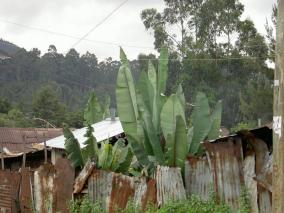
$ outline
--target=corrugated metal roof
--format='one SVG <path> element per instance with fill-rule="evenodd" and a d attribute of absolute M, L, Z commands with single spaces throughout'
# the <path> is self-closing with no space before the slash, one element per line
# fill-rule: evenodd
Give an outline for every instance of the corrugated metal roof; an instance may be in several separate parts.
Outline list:
<path fill-rule="evenodd" d="M 117 117 L 113 122 L 111 119 L 107 119 L 97 123 L 96 123 L 91 126 L 95 129 L 93 134 L 97 141 L 98 142 L 105 140 L 109 138 L 120 134 L 124 132 L 121 123 Z M 62 135 L 60 136 L 47 141 L 46 144 L 49 147 L 63 149 L 65 149 L 64 145 L 65 141 L 65 137 Z M 87 128 L 85 127 L 83 128 L 72 131 L 75 137 L 78 141 L 81 147 L 84 147 L 83 143 L 87 138 L 84 136 L 86 132 Z"/>
<path fill-rule="evenodd" d="M 25 140 L 25 152 L 29 152 L 39 148 L 35 146 L 45 141 L 63 134 L 63 130 L 62 129 L 40 128 L 0 128 L 0 146 L 3 146 L 5 154 L 10 153 L 14 154 L 21 153 L 24 151 L 24 147 L 23 145 Z"/>

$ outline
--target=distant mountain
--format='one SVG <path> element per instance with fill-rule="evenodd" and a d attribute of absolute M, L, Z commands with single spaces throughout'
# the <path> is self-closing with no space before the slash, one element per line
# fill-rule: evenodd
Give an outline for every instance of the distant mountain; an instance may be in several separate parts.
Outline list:
<path fill-rule="evenodd" d="M 19 48 L 18 46 L 14 44 L 9 42 L 2 39 L 0 39 L 0 58 L 10 57 L 14 55 L 14 54 L 20 50 L 20 46 Z"/>

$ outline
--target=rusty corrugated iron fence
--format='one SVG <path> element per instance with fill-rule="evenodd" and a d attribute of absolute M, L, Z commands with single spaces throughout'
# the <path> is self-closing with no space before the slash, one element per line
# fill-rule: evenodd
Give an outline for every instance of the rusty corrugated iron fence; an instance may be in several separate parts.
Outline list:
<path fill-rule="evenodd" d="M 28 168 L 21 168 L 18 172 L 5 170 L 0 170 L 0 212 L 10 213 L 19 212 L 31 213 L 34 212 L 48 213 L 55 212 L 68 213 L 68 204 L 72 198 L 73 194 L 73 185 L 75 176 L 75 172 L 67 159 L 59 159 L 55 166 L 50 164 L 44 164 L 35 171 L 32 171 Z"/>
<path fill-rule="evenodd" d="M 137 207 L 144 208 L 146 207 L 148 203 L 156 203 L 156 182 L 152 180 L 146 181 L 146 178 L 139 178 L 131 177 L 109 171 L 99 170 L 94 169 L 92 173 L 88 179 L 88 193 L 89 197 L 92 201 L 96 203 L 100 203 L 105 210 L 110 213 L 114 212 L 118 209 L 122 209 L 126 207 L 129 200 L 133 200 Z"/>

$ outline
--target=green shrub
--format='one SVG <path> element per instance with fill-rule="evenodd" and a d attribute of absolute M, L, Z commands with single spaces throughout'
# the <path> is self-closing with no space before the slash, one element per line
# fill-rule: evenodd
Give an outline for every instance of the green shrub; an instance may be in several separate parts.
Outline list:
<path fill-rule="evenodd" d="M 86 196 L 81 199 L 73 200 L 72 200 L 69 205 L 69 209 L 70 213 L 103 213 L 104 211 L 99 203 L 94 203 Z"/>
<path fill-rule="evenodd" d="M 249 213 L 251 209 L 250 198 L 248 193 L 247 188 L 246 189 L 245 187 L 241 189 L 240 202 L 240 213 Z"/>

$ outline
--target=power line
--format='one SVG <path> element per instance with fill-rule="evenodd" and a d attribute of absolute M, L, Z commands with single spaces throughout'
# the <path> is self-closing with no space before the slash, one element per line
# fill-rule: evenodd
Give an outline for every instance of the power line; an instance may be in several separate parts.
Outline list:
<path fill-rule="evenodd" d="M 149 49 L 154 50 L 154 48 L 149 46 L 131 45 L 123 43 L 112 42 L 99 40 L 95 40 L 86 38 L 83 38 L 83 39 L 77 36 L 72 35 L 46 29 L 32 26 L 27 25 L 10 21 L 8 20 L 0 19 L 0 23 L 1 22 L 13 25 L 24 28 L 42 32 L 54 35 L 70 38 L 76 40 L 81 39 L 88 42 L 95 43 L 103 44 L 107 45 L 116 46 L 122 46 L 131 48 L 144 49 Z M 266 44 L 259 44 L 255 45 L 244 45 L 243 47 L 251 48 L 256 47 L 264 47 L 268 45 Z M 179 45 L 176 40 L 175 44 L 176 43 Z M 159 49 L 161 48 L 156 48 Z"/>
<path fill-rule="evenodd" d="M 46 29 L 35 27 L 18 23 L 6 20 L 0 19 L 0 23 L 1 22 L 13 25 L 24 28 L 42 32 L 54 35 L 59 36 L 70 38 L 76 40 L 81 39 L 80 37 L 72 35 L 59 32 L 53 31 Z M 144 49 L 152 49 L 153 51 L 153 47 L 147 46 L 131 45 L 123 43 L 119 43 L 106 41 L 96 40 L 84 38 L 82 40 L 93 43 L 97 43 L 114 46 L 122 46 L 131 48 Z"/>
<path fill-rule="evenodd" d="M 124 1 L 120 4 L 105 17 L 97 24 L 90 30 L 81 38 L 76 42 L 73 44 L 71 48 L 73 48 L 77 45 L 91 33 L 97 28 L 101 25 L 110 17 L 117 11 L 125 4 L 127 4 L 125 3 L 129 1 L 130 0 L 126 0 Z"/>

